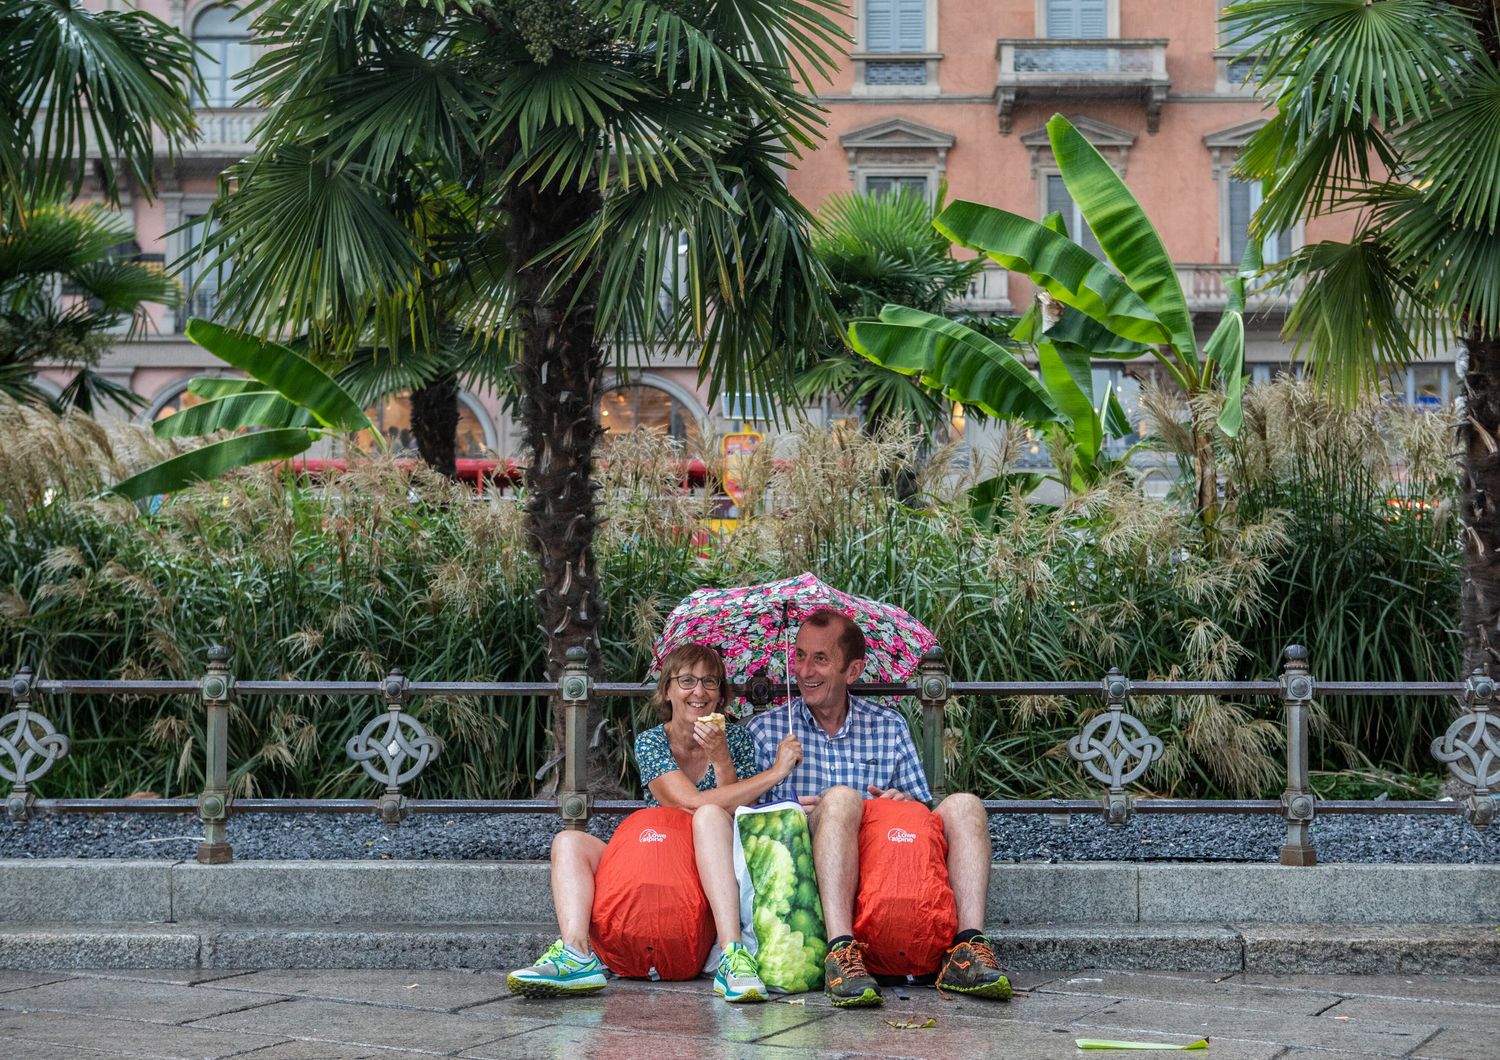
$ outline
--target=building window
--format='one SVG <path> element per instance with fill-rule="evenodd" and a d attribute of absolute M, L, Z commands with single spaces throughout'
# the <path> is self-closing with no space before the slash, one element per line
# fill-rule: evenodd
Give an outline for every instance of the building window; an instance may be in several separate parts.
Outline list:
<path fill-rule="evenodd" d="M 206 57 L 200 58 L 200 69 L 205 85 L 205 91 L 201 98 L 195 99 L 195 105 L 210 108 L 229 108 L 235 106 L 237 97 L 235 79 L 251 65 L 250 49 L 243 22 L 235 20 L 238 12 L 230 6 L 213 6 L 201 12 L 193 22 L 192 36 L 194 43 L 206 53 Z"/>
<path fill-rule="evenodd" d="M 171 393 L 165 400 L 160 400 L 149 414 L 149 420 L 158 421 L 201 403 L 204 399 L 196 395 L 189 393 L 184 384 Z"/>
<path fill-rule="evenodd" d="M 410 391 L 403 390 L 388 395 L 379 402 L 365 410 L 376 430 L 386 441 L 393 453 L 399 455 L 416 453 L 417 446 L 412 430 L 411 402 Z M 489 449 L 483 424 L 475 410 L 460 396 L 458 422 L 456 430 L 456 457 L 461 459 L 484 458 Z M 367 451 L 376 447 L 370 431 L 361 431 L 357 437 L 358 446 Z"/>
<path fill-rule="evenodd" d="M 898 53 L 924 51 L 926 44 L 926 0 L 865 0 L 865 47 L 868 52 Z"/>
<path fill-rule="evenodd" d="M 1102 248 L 1071 196 L 1061 175 L 1047 174 L 1045 180 L 1046 195 L 1045 214 L 1061 213 L 1070 238 L 1098 258 L 1103 259 Z"/>
<path fill-rule="evenodd" d="M 955 142 L 954 135 L 902 118 L 891 118 L 841 135 L 840 144 L 845 149 L 851 187 L 862 194 L 881 195 L 902 189 L 930 200 L 945 174 L 947 154 Z"/>
<path fill-rule="evenodd" d="M 926 175 L 881 175 L 865 174 L 864 179 L 864 194 L 879 198 L 898 193 L 903 193 L 925 199 L 929 199 L 929 183 Z"/>
<path fill-rule="evenodd" d="M 687 444 L 690 449 L 701 448 L 701 432 L 697 418 L 689 406 L 662 388 L 646 384 L 625 384 L 607 390 L 600 399 L 599 418 L 606 435 L 622 435 L 637 429 L 657 430 Z"/>
<path fill-rule="evenodd" d="M 187 320 L 194 317 L 212 321 L 217 316 L 222 288 L 230 270 L 225 267 L 217 266 L 211 261 L 193 259 L 181 272 L 186 301 L 179 309 L 175 319 L 177 333 L 184 333 Z M 186 252 L 196 249 L 213 229 L 206 214 L 187 214 L 186 226 L 182 232 L 182 244 Z"/>
<path fill-rule="evenodd" d="M 876 94 L 932 94 L 936 92 L 936 64 L 940 56 L 932 51 L 936 0 L 863 0 L 858 38 L 862 46 L 853 56 L 855 68 L 855 91 Z"/>
<path fill-rule="evenodd" d="M 1228 210 L 1229 252 L 1227 260 L 1231 263 L 1237 263 L 1242 260 L 1249 241 L 1249 225 L 1254 212 L 1260 207 L 1263 197 L 1263 189 L 1260 182 L 1248 182 L 1230 178 L 1228 185 Z M 1262 259 L 1265 264 L 1272 264 L 1285 258 L 1290 250 L 1288 234 L 1283 232 L 1269 236 L 1262 243 Z"/>
<path fill-rule="evenodd" d="M 1243 95 L 1253 94 L 1255 83 L 1251 80 L 1257 61 L 1257 49 L 1268 33 L 1264 30 L 1242 38 L 1240 24 L 1223 21 L 1224 2 L 1218 6 L 1219 19 L 1217 30 L 1217 38 L 1221 43 L 1220 49 L 1215 52 L 1217 71 L 1216 91 L 1222 94 Z"/>
<path fill-rule="evenodd" d="M 1046 0 L 1045 17 L 1045 36 L 1049 38 L 1076 39 L 1103 39 L 1111 36 L 1109 0 Z"/>
<path fill-rule="evenodd" d="M 1454 380 L 1453 364 L 1444 363 L 1424 363 L 1410 364 L 1403 373 L 1404 379 L 1398 376 L 1397 386 L 1404 384 L 1404 395 L 1398 393 L 1398 398 L 1404 398 L 1404 403 L 1411 407 L 1424 410 L 1435 410 L 1451 404 L 1453 400 Z"/>

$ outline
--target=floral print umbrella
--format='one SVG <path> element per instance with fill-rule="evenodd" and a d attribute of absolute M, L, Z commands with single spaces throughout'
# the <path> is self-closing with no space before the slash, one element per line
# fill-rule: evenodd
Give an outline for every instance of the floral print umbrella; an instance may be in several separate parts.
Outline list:
<path fill-rule="evenodd" d="M 721 652 L 730 681 L 742 682 L 755 673 L 766 673 L 778 686 L 786 683 L 788 648 L 806 616 L 825 607 L 848 615 L 859 625 L 867 641 L 867 662 L 861 682 L 896 684 L 916 672 L 921 656 L 938 642 L 929 630 L 901 608 L 855 596 L 830 587 L 810 572 L 795 577 L 748 587 L 697 590 L 681 601 L 669 616 L 653 650 L 652 672 L 659 672 L 661 662 L 671 650 L 682 643 L 701 643 Z"/>

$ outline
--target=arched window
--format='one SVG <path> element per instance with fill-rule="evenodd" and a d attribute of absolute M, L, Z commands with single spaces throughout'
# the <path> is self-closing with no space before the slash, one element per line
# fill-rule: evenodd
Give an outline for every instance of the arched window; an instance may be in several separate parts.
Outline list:
<path fill-rule="evenodd" d="M 194 19 L 192 34 L 194 43 L 204 51 L 207 57 L 200 60 L 200 68 L 205 84 L 205 94 L 194 102 L 200 106 L 214 108 L 235 107 L 237 94 L 235 79 L 252 64 L 244 21 L 235 21 L 238 12 L 232 7 L 220 5 L 206 8 Z"/>
<path fill-rule="evenodd" d="M 150 421 L 156 421 L 201 403 L 204 399 L 188 392 L 186 388 L 186 382 L 173 389 L 169 396 L 163 400 L 159 399 L 153 403 L 148 415 Z"/>
<path fill-rule="evenodd" d="M 701 433 L 697 417 L 687 404 L 662 388 L 647 384 L 625 384 L 607 390 L 600 399 L 600 423 L 606 434 L 624 434 L 638 428 L 660 430 L 694 448 L 701 442 Z"/>
<path fill-rule="evenodd" d="M 411 428 L 411 403 L 409 391 L 400 391 L 387 396 L 379 403 L 365 410 L 377 430 L 385 439 L 394 453 L 414 453 L 417 447 Z M 488 448 L 484 427 L 477 412 L 461 398 L 456 436 L 456 457 L 461 458 L 484 458 Z M 368 432 L 361 432 L 359 439 L 362 448 L 373 449 L 373 441 Z"/>

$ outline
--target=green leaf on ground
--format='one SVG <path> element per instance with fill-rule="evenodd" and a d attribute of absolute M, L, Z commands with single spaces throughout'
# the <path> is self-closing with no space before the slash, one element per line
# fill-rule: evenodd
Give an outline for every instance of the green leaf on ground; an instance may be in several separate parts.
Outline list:
<path fill-rule="evenodd" d="M 937 1022 L 935 1017 L 929 1017 L 926 1021 L 908 1020 L 886 1020 L 887 1025 L 895 1029 L 929 1029 L 937 1027 Z"/>
<path fill-rule="evenodd" d="M 1205 1050 L 1209 1048 L 1209 1038 L 1204 1038 L 1189 1044 L 1178 1044 L 1111 1040 L 1079 1039 L 1075 1040 L 1077 1047 L 1081 1049 L 1159 1050 Z"/>

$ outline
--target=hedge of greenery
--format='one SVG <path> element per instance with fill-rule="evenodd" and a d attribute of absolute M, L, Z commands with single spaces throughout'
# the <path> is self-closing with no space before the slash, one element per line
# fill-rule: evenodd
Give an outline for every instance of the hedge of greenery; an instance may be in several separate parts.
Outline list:
<path fill-rule="evenodd" d="M 1227 512 L 1207 528 L 1171 496 L 1156 501 L 1122 478 L 1053 508 L 1014 496 L 980 520 L 965 503 L 965 483 L 1005 464 L 1005 451 L 960 470 L 949 451 L 923 458 L 917 496 L 898 503 L 888 483 L 915 455 L 900 437 L 808 432 L 778 454 L 763 451 L 750 477 L 753 515 L 728 539 L 706 546 L 691 532 L 707 515 L 704 500 L 675 492 L 677 451 L 662 437 L 634 436 L 610 448 L 600 500 L 609 518 L 597 546 L 606 605 L 603 632 L 607 674 L 619 680 L 644 675 L 651 640 L 669 608 L 692 588 L 757 582 L 810 569 L 835 585 L 903 605 L 937 633 L 958 679 L 1095 679 L 1114 665 L 1132 677 L 1265 678 L 1276 674 L 1282 645 L 1307 643 L 1316 675 L 1329 679 L 1455 679 L 1460 654 L 1452 628 L 1459 556 L 1445 508 L 1452 488 L 1442 423 L 1372 404 L 1345 411 L 1329 407 L 1299 383 L 1251 389 L 1244 434 L 1225 454 Z M 372 461 L 327 484 L 306 484 L 266 469 L 176 495 L 152 513 L 98 498 L 99 484 L 150 457 L 148 437 L 6 405 L 0 418 L 0 664 L 71 678 L 196 678 L 211 642 L 230 644 L 238 677 L 373 680 L 398 665 L 411 680 L 541 680 L 541 643 L 531 602 L 536 578 L 514 501 L 473 495 L 424 472 Z M 38 787 L 51 795 L 185 794 L 200 785 L 201 720 L 190 698 L 100 701 L 76 696 L 49 704 L 49 714 L 73 737 L 73 752 Z M 240 795 L 369 796 L 375 787 L 344 759 L 343 746 L 379 704 L 251 698 L 236 706 L 232 729 L 233 784 Z M 1060 747 L 1094 701 L 973 699 L 952 704 L 947 745 L 952 785 L 994 798 L 1080 793 L 1087 786 Z M 1260 795 L 1280 789 L 1281 739 L 1276 704 L 1203 699 L 1135 702 L 1168 749 L 1144 787 L 1173 795 Z M 543 701 L 420 701 L 412 708 L 448 746 L 411 794 L 462 797 L 527 796 L 548 753 Z M 1326 702 L 1317 740 L 1320 768 L 1378 776 L 1423 771 L 1426 743 L 1447 724 L 1447 704 Z M 611 712 L 617 750 L 639 722 L 623 702 Z M 1157 398 L 1158 448 L 1173 450 L 1173 413 Z"/>

